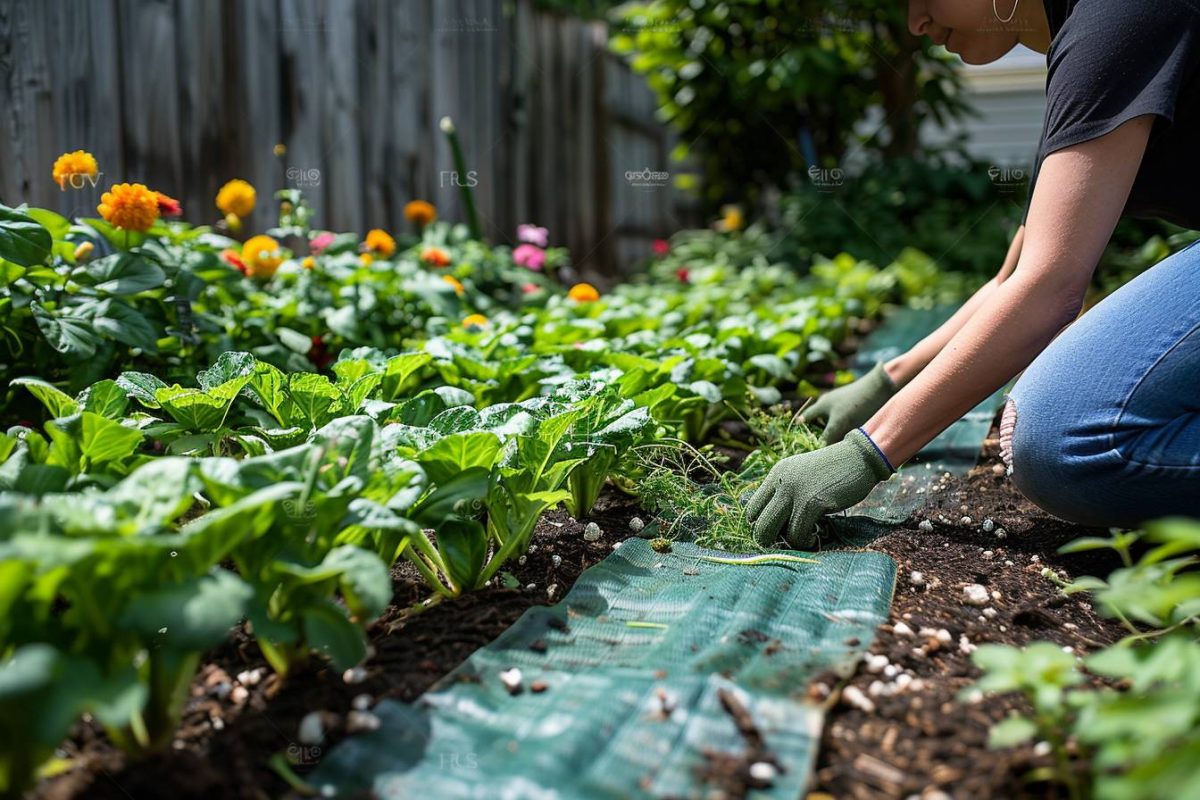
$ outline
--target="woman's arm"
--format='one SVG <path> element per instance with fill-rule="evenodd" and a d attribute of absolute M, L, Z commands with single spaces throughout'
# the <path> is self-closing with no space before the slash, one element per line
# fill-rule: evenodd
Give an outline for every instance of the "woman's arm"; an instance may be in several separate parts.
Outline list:
<path fill-rule="evenodd" d="M 925 368 L 867 422 L 864 429 L 894 466 L 906 461 L 935 436 L 1026 367 L 1060 330 L 1076 318 L 1093 271 L 1124 207 L 1144 153 L 1154 117 L 1148 115 L 1132 119 L 1104 136 L 1057 151 L 1044 160 L 1034 191 L 1018 265 L 1010 278 L 993 287 L 976 311 Z"/>
<path fill-rule="evenodd" d="M 905 353 L 885 363 L 884 368 L 895 387 L 904 387 L 931 362 L 975 313 L 981 308 L 994 293 L 996 288 L 1006 280 L 1015 270 L 1021 253 L 1025 230 L 1023 226 L 1018 229 L 1011 242 L 1003 264 L 997 275 L 978 290 L 944 323 Z"/>

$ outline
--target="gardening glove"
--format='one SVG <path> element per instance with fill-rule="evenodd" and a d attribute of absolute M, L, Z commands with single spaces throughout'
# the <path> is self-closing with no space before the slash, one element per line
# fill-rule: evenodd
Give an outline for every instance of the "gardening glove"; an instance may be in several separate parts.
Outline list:
<path fill-rule="evenodd" d="M 847 432 L 867 422 L 898 390 L 880 362 L 867 374 L 851 383 L 828 392 L 821 397 L 808 409 L 802 413 L 801 420 L 805 422 L 826 420 L 823 442 L 830 444 L 841 441 Z"/>
<path fill-rule="evenodd" d="M 762 547 L 770 547 L 779 540 L 781 528 L 785 530 L 787 540 L 793 549 L 810 549 L 816 541 L 816 522 L 822 515 L 846 509 L 864 499 L 876 484 L 890 477 L 895 471 L 882 452 L 861 428 L 855 428 L 841 441 L 818 450 L 784 458 L 775 464 L 749 502 L 746 515 L 753 524 L 753 536 Z"/>

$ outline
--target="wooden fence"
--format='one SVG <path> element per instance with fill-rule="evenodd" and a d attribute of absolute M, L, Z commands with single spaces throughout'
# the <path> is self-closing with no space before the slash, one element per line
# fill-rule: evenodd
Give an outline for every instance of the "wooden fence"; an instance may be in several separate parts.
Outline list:
<path fill-rule="evenodd" d="M 449 218 L 460 217 L 457 181 L 473 182 L 486 233 L 495 241 L 510 241 L 517 223 L 534 222 L 551 228 L 552 244 L 569 246 L 579 266 L 608 274 L 647 252 L 649 239 L 683 227 L 687 211 L 666 180 L 644 173 L 669 171 L 670 135 L 654 118 L 655 101 L 641 80 L 607 51 L 604 25 L 538 12 L 526 0 L 2 0 L 0 10 L 0 203 L 41 205 L 70 214 L 93 215 L 98 196 L 109 183 L 137 180 L 182 199 L 187 219 L 198 222 L 216 218 L 213 197 L 224 180 L 242 176 L 260 189 L 260 205 L 251 224 L 262 229 L 273 223 L 269 193 L 281 187 L 301 187 L 317 212 L 317 224 L 337 230 L 402 227 L 402 206 L 412 198 L 429 199 Z M 103 174 L 97 186 L 62 192 L 49 176 L 56 155 L 81 148 L 96 154 Z M 456 175 L 438 120 L 452 117 L 466 151 L 467 175 Z"/>

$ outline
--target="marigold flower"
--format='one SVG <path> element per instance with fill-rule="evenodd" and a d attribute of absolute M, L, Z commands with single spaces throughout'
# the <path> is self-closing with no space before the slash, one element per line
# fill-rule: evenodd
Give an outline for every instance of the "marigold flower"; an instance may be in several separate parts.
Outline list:
<path fill-rule="evenodd" d="M 450 253 L 443 248 L 432 246 L 424 248 L 420 256 L 421 260 L 433 266 L 442 267 L 448 266 L 453 262 Z"/>
<path fill-rule="evenodd" d="M 220 211 L 227 215 L 232 214 L 240 218 L 245 218 L 252 213 L 256 204 L 257 193 L 254 187 L 243 179 L 232 179 L 222 186 L 217 195 L 215 202 Z"/>
<path fill-rule="evenodd" d="M 333 233 L 326 231 L 318 234 L 309 241 L 310 251 L 313 255 L 319 255 L 323 253 L 325 249 L 335 241 L 336 237 Z"/>
<path fill-rule="evenodd" d="M 307 270 L 311 270 L 315 268 L 315 260 L 312 256 L 308 256 L 303 259 L 302 263 L 302 267 Z"/>
<path fill-rule="evenodd" d="M 652 245 L 653 252 L 656 256 L 663 257 L 670 253 L 670 243 L 664 239 L 655 239 Z"/>
<path fill-rule="evenodd" d="M 221 258 L 228 264 L 244 275 L 248 275 L 248 270 L 246 264 L 235 250 L 227 249 L 221 253 Z"/>
<path fill-rule="evenodd" d="M 482 314 L 475 313 L 468 316 L 463 320 L 463 327 L 468 329 L 473 327 L 484 328 L 489 325 L 488 319 Z"/>
<path fill-rule="evenodd" d="M 722 217 L 717 227 L 724 232 L 731 232 L 739 230 L 744 226 L 744 220 L 742 212 L 739 207 L 732 205 L 727 205 L 722 210 Z"/>
<path fill-rule="evenodd" d="M 520 224 L 517 229 L 517 237 L 520 242 L 531 244 L 541 248 L 546 248 L 548 245 L 548 229 L 531 224 Z"/>
<path fill-rule="evenodd" d="M 590 284 L 586 283 L 581 283 L 573 285 L 567 294 L 569 298 L 577 302 L 589 302 L 598 300 L 600 296 L 598 290 Z"/>
<path fill-rule="evenodd" d="M 115 184 L 102 196 L 98 211 L 105 221 L 118 228 L 128 231 L 144 232 L 152 226 L 159 216 L 159 209 L 156 194 L 142 184 Z"/>
<path fill-rule="evenodd" d="M 463 284 L 456 278 L 450 275 L 443 275 L 442 279 L 453 287 L 456 294 L 461 296 L 465 290 Z"/>
<path fill-rule="evenodd" d="M 423 200 L 413 200 L 404 207 L 404 215 L 406 219 L 421 227 L 423 227 L 433 222 L 437 218 L 437 214 L 435 206 L 428 202 Z"/>
<path fill-rule="evenodd" d="M 249 277 L 267 279 L 273 276 L 282 262 L 284 255 L 278 242 L 270 236 L 262 235 L 257 235 L 246 241 L 243 246 L 242 257 Z"/>
<path fill-rule="evenodd" d="M 93 155 L 83 150 L 79 150 L 63 154 L 55 160 L 52 170 L 53 179 L 65 192 L 68 182 L 74 188 L 83 188 L 82 178 L 87 178 L 90 183 L 94 184 L 98 174 L 98 164 Z"/>
<path fill-rule="evenodd" d="M 179 216 L 183 213 L 180 201 L 156 190 L 155 194 L 159 212 L 163 216 Z"/>
<path fill-rule="evenodd" d="M 227 226 L 232 232 L 236 233 L 240 231 L 242 227 L 242 222 L 240 217 L 234 213 L 230 213 L 225 216 L 225 222 Z"/>
<path fill-rule="evenodd" d="M 384 258 L 389 258 L 395 253 L 396 247 L 396 243 L 393 237 L 385 231 L 381 229 L 372 229 L 367 235 L 364 242 L 366 249 Z"/>
<path fill-rule="evenodd" d="M 74 257 L 77 262 L 83 262 L 88 260 L 94 251 L 94 243 L 86 241 L 79 244 L 74 251 Z"/>
<path fill-rule="evenodd" d="M 545 251 L 532 244 L 522 244 L 515 249 L 512 254 L 514 263 L 535 272 L 541 271 L 544 267 L 546 260 L 546 256 Z"/>
<path fill-rule="evenodd" d="M 363 266 L 367 266 L 368 267 L 372 265 L 374 261 L 374 256 L 370 253 L 363 253 L 359 255 L 359 259 Z"/>

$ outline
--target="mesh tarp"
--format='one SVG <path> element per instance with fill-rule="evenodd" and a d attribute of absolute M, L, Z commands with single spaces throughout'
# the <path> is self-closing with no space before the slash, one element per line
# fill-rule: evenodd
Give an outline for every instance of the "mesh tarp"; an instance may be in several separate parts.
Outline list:
<path fill-rule="evenodd" d="M 804 699 L 807 679 L 827 669 L 848 673 L 866 648 L 890 606 L 896 566 L 882 553 L 833 551 L 817 554 L 818 564 L 734 566 L 698 560 L 701 555 L 726 555 L 678 542 L 671 553 L 658 553 L 645 541 L 633 538 L 586 572 L 558 606 L 530 608 L 504 635 L 475 653 L 412 706 L 386 701 L 376 707 L 382 727 L 336 746 L 312 776 L 312 784 L 329 795 L 348 796 L 370 793 L 383 798 L 559 798 L 704 797 L 709 789 L 701 777 L 708 753 L 745 754 L 747 745 L 716 696 L 723 687 L 740 699 L 786 772 L 755 797 L 794 799 L 803 793 L 822 727 L 822 709 Z M 515 667 L 522 670 L 524 691 L 512 696 L 501 683 L 500 672 Z M 531 691 L 533 681 L 544 681 L 548 688 L 539 694 Z"/>

